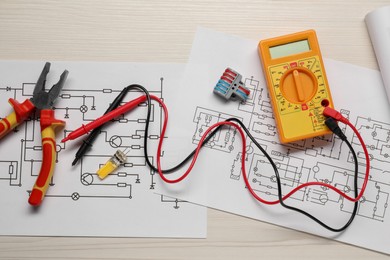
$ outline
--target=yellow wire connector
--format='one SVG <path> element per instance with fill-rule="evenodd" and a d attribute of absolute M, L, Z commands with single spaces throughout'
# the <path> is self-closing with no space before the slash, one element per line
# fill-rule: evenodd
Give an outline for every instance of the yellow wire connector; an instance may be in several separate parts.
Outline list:
<path fill-rule="evenodd" d="M 106 178 L 108 174 L 112 173 L 116 168 L 125 163 L 126 163 L 127 159 L 126 153 L 127 154 L 126 149 L 125 151 L 117 150 L 115 154 L 97 171 L 97 175 L 98 175 L 100 179 L 102 179 Z"/>

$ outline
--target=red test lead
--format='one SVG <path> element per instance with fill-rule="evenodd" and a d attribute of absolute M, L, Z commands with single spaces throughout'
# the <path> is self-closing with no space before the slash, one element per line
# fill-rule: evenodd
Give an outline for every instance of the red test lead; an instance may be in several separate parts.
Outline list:
<path fill-rule="evenodd" d="M 72 132 L 65 138 L 60 141 L 64 143 L 69 140 L 73 140 L 78 138 L 79 137 L 100 126 L 110 120 L 121 115 L 137 106 L 141 103 L 146 101 L 147 99 L 146 94 L 135 99 L 130 101 L 114 110 L 106 114 L 87 124 L 80 127 Z"/>

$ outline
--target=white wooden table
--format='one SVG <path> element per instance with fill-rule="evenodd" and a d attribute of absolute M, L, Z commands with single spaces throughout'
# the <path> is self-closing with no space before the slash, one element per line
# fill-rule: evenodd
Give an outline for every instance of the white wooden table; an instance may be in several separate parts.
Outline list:
<path fill-rule="evenodd" d="M 61 1 L 40 0 L 36 1 L 0 0 L 0 59 L 21 60 L 68 60 L 160 62 L 186 62 L 197 26 L 202 26 L 252 39 L 257 39 L 285 34 L 312 28 L 316 30 L 321 44 L 322 56 L 376 69 L 377 64 L 363 19 L 368 12 L 378 7 L 390 4 L 389 0 L 314 1 L 302 0 L 297 1 L 269 0 L 201 0 L 149 0 L 79 1 L 75 0 Z M 0 237 L 0 259 L 283 259 L 331 259 L 388 259 L 389 256 L 315 236 L 209 209 L 208 214 L 208 239 L 148 239 L 126 238 L 30 237 Z M 0 213 L 7 208 L 1 208 Z"/>

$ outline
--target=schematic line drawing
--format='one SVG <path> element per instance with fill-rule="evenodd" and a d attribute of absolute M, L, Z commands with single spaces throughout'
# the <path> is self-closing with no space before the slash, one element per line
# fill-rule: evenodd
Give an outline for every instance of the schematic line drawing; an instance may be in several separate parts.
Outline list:
<path fill-rule="evenodd" d="M 155 174 L 147 165 L 142 152 L 144 148 L 143 140 L 145 136 L 146 111 L 147 107 L 146 103 L 142 103 L 137 108 L 112 120 L 98 135 L 99 145 L 95 145 L 84 157 L 77 168 L 80 175 L 68 191 L 65 187 L 60 191 L 53 189 L 47 194 L 47 198 L 69 198 L 76 202 L 82 199 L 104 198 L 121 199 L 134 199 L 141 190 L 153 192 L 156 184 Z M 26 197 L 31 191 L 31 187 L 23 185 L 27 178 L 35 179 L 42 160 L 42 148 L 39 142 L 39 117 L 35 112 L 26 122 L 13 130 L 13 135 L 19 137 L 19 144 L 14 156 L 9 156 L 10 159 L 0 160 L 0 185 L 14 186 L 26 190 Z M 69 125 L 58 134 L 63 138 L 74 129 L 74 126 L 88 123 L 99 117 L 106 108 L 108 100 L 113 100 L 121 90 L 109 88 L 83 89 L 73 89 L 64 87 L 54 108 L 58 118 L 66 120 Z M 129 161 L 121 167 L 119 171 L 112 173 L 106 180 L 100 180 L 96 174 L 96 172 L 105 160 L 112 156 L 116 149 L 124 149 L 131 148 L 128 155 Z M 151 126 L 147 138 L 151 145 L 158 142 L 164 118 L 161 107 L 153 102 L 150 121 Z M 5 100 L 9 98 L 20 99 L 30 98 L 36 83 L 24 83 L 19 86 L 12 86 L 0 87 L 0 92 Z M 56 163 L 67 161 L 69 156 L 65 155 L 69 148 L 67 144 L 57 142 L 56 150 L 57 154 Z M 159 77 L 160 86 L 150 90 L 151 94 L 158 96 L 163 100 L 163 93 L 164 77 Z M 161 203 L 171 203 L 175 209 L 180 209 L 179 204 L 184 202 L 180 200 L 175 200 L 161 199 Z M 130 91 L 122 104 L 142 93 L 134 91 Z M 51 187 L 56 185 L 57 173 L 50 182 Z M 11 107 L 3 106 L 3 112 Z M 153 162 L 154 155 L 149 158 Z"/>
<path fill-rule="evenodd" d="M 284 194 L 303 183 L 314 181 L 331 184 L 353 197 L 353 158 L 348 149 L 336 135 L 321 136 L 289 143 L 281 144 L 279 140 L 270 99 L 265 88 L 253 77 L 244 79 L 251 92 L 246 102 L 237 103 L 237 115 L 241 115 L 240 119 L 244 122 L 257 142 L 268 152 L 276 164 L 280 175 Z M 378 163 L 389 165 L 386 169 L 390 169 L 390 125 L 373 119 L 354 115 L 349 110 L 341 109 L 341 114 L 353 122 L 365 141 L 369 151 L 371 164 L 371 172 L 366 192 L 359 205 L 357 216 L 371 220 L 383 222 L 388 208 L 390 188 L 390 172 L 382 167 L 378 167 Z M 239 182 L 242 174 L 241 160 L 245 160 L 247 169 L 248 178 L 251 182 L 253 189 L 267 199 L 278 199 L 277 191 L 276 178 L 268 160 L 256 149 L 251 140 L 247 137 L 247 157 L 242 159 L 241 146 L 236 144 L 236 131 L 227 127 L 218 133 L 205 147 L 216 152 L 227 152 L 231 154 L 231 163 L 225 163 L 231 166 L 228 178 L 232 181 Z M 323 187 L 312 187 L 302 189 L 289 198 L 297 205 L 314 204 L 318 206 L 328 206 L 336 208 L 341 212 L 350 214 L 351 210 L 345 207 L 346 200 L 338 194 Z M 198 141 L 207 128 L 214 123 L 236 116 L 212 109 L 196 106 L 194 113 L 194 140 Z M 360 169 L 358 178 L 359 184 L 363 182 L 365 166 L 364 153 L 356 136 L 345 125 L 341 125 L 341 129 L 348 136 L 352 136 L 352 143 L 356 148 Z M 345 161 L 348 167 L 336 165 L 343 165 L 339 162 Z M 307 156 L 311 160 L 306 160 Z"/>

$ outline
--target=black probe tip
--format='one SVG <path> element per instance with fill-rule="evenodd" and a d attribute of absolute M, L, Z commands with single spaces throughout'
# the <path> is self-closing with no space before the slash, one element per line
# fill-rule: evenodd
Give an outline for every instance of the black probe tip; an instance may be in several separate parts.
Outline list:
<path fill-rule="evenodd" d="M 73 166 L 78 162 L 79 158 L 77 156 L 72 163 L 72 167 Z"/>

